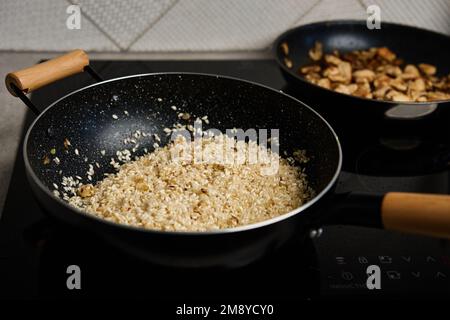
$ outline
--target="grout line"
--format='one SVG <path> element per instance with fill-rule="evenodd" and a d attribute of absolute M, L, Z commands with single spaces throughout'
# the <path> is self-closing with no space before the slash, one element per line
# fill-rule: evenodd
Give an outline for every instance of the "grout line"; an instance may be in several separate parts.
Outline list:
<path fill-rule="evenodd" d="M 308 14 L 320 4 L 324 0 L 318 0 L 317 2 L 313 4 L 310 8 L 300 15 L 301 16 L 297 18 L 294 23 L 291 24 L 288 29 L 289 29 L 296 25 Z"/>
<path fill-rule="evenodd" d="M 364 11 L 365 11 L 367 10 L 367 6 L 364 2 L 363 0 L 357 0 L 357 1 L 361 6 Z"/>
<path fill-rule="evenodd" d="M 319 6 L 317 5 L 323 1 L 324 0 L 317 0 L 310 8 L 303 13 L 297 18 L 296 18 L 294 23 L 290 24 L 286 29 L 287 30 L 293 28 L 293 26 L 297 25 L 298 22 L 305 16 L 309 13 L 316 7 Z M 262 50 L 270 50 L 273 44 L 274 38 L 269 45 Z M 279 33 L 282 34 L 280 33 L 285 32 L 283 31 Z"/>
<path fill-rule="evenodd" d="M 163 13 L 162 12 L 158 18 L 157 18 L 144 29 L 140 34 L 136 36 L 136 38 L 131 41 L 130 44 L 124 49 L 127 51 L 152 28 L 172 9 L 175 5 L 179 3 L 179 0 L 175 0 Z"/>
<path fill-rule="evenodd" d="M 83 17 L 84 17 L 94 25 L 98 31 L 99 31 L 113 43 L 120 51 L 124 51 L 120 44 L 114 39 L 105 31 L 88 15 L 84 12 L 81 4 L 77 3 L 77 1 L 75 0 L 65 0 L 69 3 L 75 5 L 79 5 L 81 10 L 80 10 Z"/>

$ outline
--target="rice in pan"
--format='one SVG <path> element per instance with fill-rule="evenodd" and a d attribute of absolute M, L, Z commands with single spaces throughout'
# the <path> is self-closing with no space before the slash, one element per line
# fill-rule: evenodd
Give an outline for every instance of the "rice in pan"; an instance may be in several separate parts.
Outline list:
<path fill-rule="evenodd" d="M 95 216 L 118 223 L 152 229 L 178 231 L 201 231 L 228 228 L 250 224 L 269 219 L 286 213 L 302 205 L 313 196 L 313 192 L 309 186 L 301 164 L 307 160 L 302 152 L 297 152 L 301 159 L 295 163 L 292 158 L 285 159 L 265 148 L 259 146 L 254 142 L 241 141 L 229 150 L 234 159 L 255 149 L 265 151 L 270 162 L 276 161 L 279 169 L 273 174 L 265 174 L 268 164 L 259 162 L 253 163 L 247 158 L 240 162 L 195 161 L 195 144 L 180 137 L 173 142 L 133 161 L 126 162 L 119 167 L 117 172 L 109 175 L 95 185 L 85 184 L 80 186 L 76 195 L 69 198 L 69 203 Z M 233 138 L 224 135 L 217 137 L 201 137 L 200 144 L 203 154 L 213 155 L 225 145 L 236 142 Z M 182 155 L 174 158 L 174 154 Z"/>

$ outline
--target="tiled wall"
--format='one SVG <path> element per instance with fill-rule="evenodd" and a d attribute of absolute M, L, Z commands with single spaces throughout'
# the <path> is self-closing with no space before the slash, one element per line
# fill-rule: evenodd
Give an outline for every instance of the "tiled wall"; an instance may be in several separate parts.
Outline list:
<path fill-rule="evenodd" d="M 382 21 L 391 21 L 418 26 L 450 34 L 450 0 L 257 0 L 0 0 L 0 50 L 21 50 L 62 51 L 78 47 L 93 51 L 214 51 L 259 50 L 267 48 L 278 34 L 291 27 L 315 21 L 350 18 L 355 19 L 365 19 L 367 6 L 373 4 L 380 5 Z M 82 13 L 80 30 L 70 30 L 66 28 L 67 7 L 72 4 L 80 4 Z"/>

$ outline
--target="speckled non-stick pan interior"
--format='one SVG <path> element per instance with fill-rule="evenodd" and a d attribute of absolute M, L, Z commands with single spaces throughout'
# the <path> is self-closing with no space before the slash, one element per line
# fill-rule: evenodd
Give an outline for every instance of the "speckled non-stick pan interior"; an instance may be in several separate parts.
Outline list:
<path fill-rule="evenodd" d="M 329 184 L 337 170 L 339 159 L 339 146 L 333 132 L 323 119 L 305 105 L 277 91 L 247 82 L 221 77 L 193 74 L 153 74 L 119 79 L 98 84 L 76 92 L 60 100 L 39 117 L 30 130 L 26 144 L 25 152 L 32 170 L 40 181 L 50 189 L 54 189 L 53 183 L 60 184 L 63 176 L 80 176 L 85 184 L 89 182 L 87 173 L 90 164 L 94 166 L 93 182 L 101 180 L 104 173 L 115 172 L 110 162 L 113 157 L 117 159 L 116 151 L 126 149 L 131 151 L 135 144 L 125 144 L 124 140 L 128 138 L 135 139 L 139 146 L 131 156 L 140 156 L 146 151 L 151 152 L 156 141 L 152 135 L 138 138 L 132 137 L 137 130 L 151 134 L 157 133 L 161 139 L 160 145 L 166 144 L 170 139 L 163 130 L 177 122 L 192 124 L 196 117 L 208 116 L 209 124 L 203 123 L 203 129 L 214 128 L 222 130 L 234 128 L 280 129 L 280 150 L 291 152 L 297 149 L 305 149 L 312 160 L 306 166 L 312 186 L 319 192 Z M 180 120 L 177 115 L 181 112 L 188 112 L 191 116 L 188 121 Z M 64 144 L 65 138 L 70 142 L 70 146 Z"/>

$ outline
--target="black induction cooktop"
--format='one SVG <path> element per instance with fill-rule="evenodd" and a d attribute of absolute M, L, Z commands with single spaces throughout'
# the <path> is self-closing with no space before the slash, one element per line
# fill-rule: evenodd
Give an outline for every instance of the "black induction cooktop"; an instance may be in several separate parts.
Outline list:
<path fill-rule="evenodd" d="M 59 223 L 46 216 L 33 197 L 25 176 L 23 160 L 20 146 L 0 223 L 0 298 L 66 298 L 96 297 L 170 299 L 203 301 L 250 298 L 267 302 L 283 299 L 309 300 L 328 298 L 384 298 L 425 297 L 450 298 L 450 241 L 414 236 L 373 229 L 345 226 L 324 227 L 322 232 L 313 229 L 309 239 L 294 239 L 282 249 L 249 266 L 235 269 L 182 269 L 157 266 L 125 254 L 92 235 Z M 426 119 L 399 123 L 351 117 L 331 101 L 321 101 L 320 97 L 312 97 L 286 85 L 273 60 L 226 60 L 222 61 L 92 61 L 93 68 L 106 79 L 135 74 L 170 71 L 200 72 L 233 76 L 261 83 L 285 91 L 317 109 L 335 128 L 340 138 L 344 153 L 344 168 L 337 186 L 337 192 L 355 191 L 368 192 L 406 191 L 450 194 L 450 110 L 442 110 Z M 93 82 L 87 74 L 80 74 L 43 88 L 32 95 L 32 101 L 42 109 L 58 98 Z M 366 284 L 366 269 L 368 265 L 379 265 L 381 272 L 381 290 L 368 290 Z M 69 290 L 66 285 L 67 269 L 72 264 L 81 268 L 81 290 Z M 28 111 L 23 134 L 35 116 Z"/>

